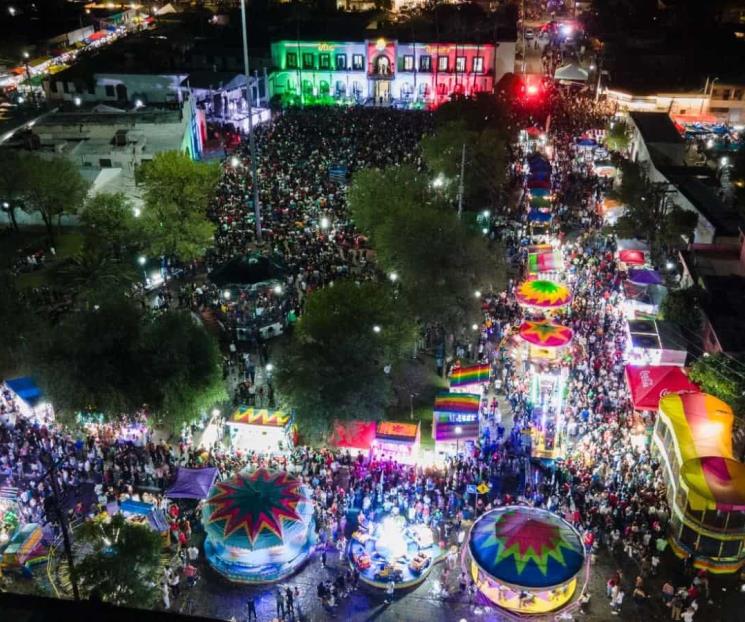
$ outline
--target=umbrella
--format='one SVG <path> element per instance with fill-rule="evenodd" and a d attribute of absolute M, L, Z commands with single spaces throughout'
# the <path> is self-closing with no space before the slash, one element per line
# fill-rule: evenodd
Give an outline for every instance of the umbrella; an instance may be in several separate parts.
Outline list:
<path fill-rule="evenodd" d="M 525 341 L 533 345 L 550 348 L 561 347 L 570 343 L 573 337 L 573 331 L 569 328 L 560 324 L 549 322 L 544 322 L 524 321 L 519 328 L 519 335 Z"/>
<path fill-rule="evenodd" d="M 564 306 L 570 302 L 572 297 L 568 287 L 565 285 L 546 280 L 529 280 L 522 283 L 519 287 L 516 296 L 519 303 L 526 305 L 547 308 Z"/>

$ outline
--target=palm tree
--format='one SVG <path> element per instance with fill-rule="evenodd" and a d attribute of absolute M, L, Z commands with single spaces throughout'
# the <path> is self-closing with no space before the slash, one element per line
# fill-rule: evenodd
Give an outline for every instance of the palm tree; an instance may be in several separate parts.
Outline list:
<path fill-rule="evenodd" d="M 73 291 L 77 297 L 91 303 L 94 298 L 100 300 L 103 295 L 115 291 L 121 292 L 129 288 L 137 280 L 137 274 L 133 266 L 128 263 L 119 261 L 100 249 L 93 247 L 85 247 L 83 251 L 58 265 L 53 271 L 52 278 L 54 282 L 64 289 Z"/>

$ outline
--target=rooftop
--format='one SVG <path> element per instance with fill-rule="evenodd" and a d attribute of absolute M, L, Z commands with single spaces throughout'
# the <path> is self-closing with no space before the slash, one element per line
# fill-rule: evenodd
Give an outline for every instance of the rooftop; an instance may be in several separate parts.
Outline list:
<path fill-rule="evenodd" d="M 654 143 L 669 144 L 682 144 L 685 142 L 675 127 L 673 122 L 667 113 L 657 112 L 631 112 L 630 116 L 640 132 L 646 144 Z"/>
<path fill-rule="evenodd" d="M 691 176 L 682 176 L 672 175 L 668 177 L 678 189 L 715 228 L 715 235 L 719 237 L 737 237 L 741 229 L 745 229 L 745 219 L 737 209 L 724 203 L 717 194 L 713 185 L 706 183 L 708 179 L 697 176 L 693 170 Z"/>
<path fill-rule="evenodd" d="M 703 276 L 701 280 L 708 295 L 708 301 L 704 303 L 703 308 L 706 315 L 723 350 L 729 353 L 745 352 L 745 332 L 743 328 L 743 316 L 742 311 L 745 307 L 745 277 L 739 276 Z"/>

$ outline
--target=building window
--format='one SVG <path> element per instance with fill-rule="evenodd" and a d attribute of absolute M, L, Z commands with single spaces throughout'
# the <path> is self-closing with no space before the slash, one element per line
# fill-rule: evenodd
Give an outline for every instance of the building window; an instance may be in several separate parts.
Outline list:
<path fill-rule="evenodd" d="M 738 101 L 742 100 L 743 96 L 743 90 L 741 89 L 735 89 L 733 95 L 733 99 Z"/>
<path fill-rule="evenodd" d="M 412 55 L 405 55 L 403 58 L 403 70 L 406 71 L 413 71 L 414 69 L 414 56 Z"/>
<path fill-rule="evenodd" d="M 336 69 L 339 70 L 346 70 L 347 68 L 347 59 L 346 54 L 337 54 L 336 57 Z"/>
<path fill-rule="evenodd" d="M 69 93 L 69 83 L 66 81 L 63 82 L 63 87 L 64 93 Z M 108 93 L 108 86 L 107 88 L 107 95 Z M 113 91 L 112 94 L 113 96 Z"/>
<path fill-rule="evenodd" d="M 107 97 L 114 97 L 115 95 L 115 90 L 113 85 L 106 85 L 105 88 L 105 93 Z M 66 91 L 67 93 L 67 88 Z"/>
<path fill-rule="evenodd" d="M 448 57 L 446 56 L 438 56 L 438 65 L 437 67 L 439 72 L 447 72 L 448 70 Z"/>
<path fill-rule="evenodd" d="M 455 62 L 455 71 L 459 73 L 464 73 L 466 70 L 466 57 L 456 57 Z"/>
<path fill-rule="evenodd" d="M 483 73 L 484 69 L 483 62 L 483 57 L 479 56 L 473 57 L 473 65 L 472 69 L 474 73 Z"/>
<path fill-rule="evenodd" d="M 355 70 L 364 70 L 364 58 L 362 54 L 352 54 L 352 68 Z"/>
<path fill-rule="evenodd" d="M 419 65 L 420 71 L 425 72 L 431 72 L 431 56 L 427 55 L 420 56 L 420 61 Z"/>
<path fill-rule="evenodd" d="M 298 62 L 297 53 L 293 52 L 288 52 L 286 55 L 286 64 L 287 68 L 294 69 L 298 68 Z"/>
<path fill-rule="evenodd" d="M 725 89 L 723 90 L 722 99 L 725 100 L 729 100 L 730 98 L 731 90 L 729 89 Z"/>
<path fill-rule="evenodd" d="M 302 57 L 303 69 L 314 69 L 314 55 L 311 53 L 303 53 Z"/>
<path fill-rule="evenodd" d="M 327 70 L 331 68 L 330 61 L 330 55 L 327 53 L 321 53 L 319 56 L 319 68 Z"/>

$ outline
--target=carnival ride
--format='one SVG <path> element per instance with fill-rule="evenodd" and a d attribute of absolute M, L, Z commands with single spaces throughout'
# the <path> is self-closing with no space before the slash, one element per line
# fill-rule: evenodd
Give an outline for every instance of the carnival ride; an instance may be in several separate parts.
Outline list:
<path fill-rule="evenodd" d="M 273 471 L 262 468 L 251 472 L 245 471 L 213 486 L 203 508 L 202 521 L 206 532 L 205 555 L 210 565 L 219 573 L 231 581 L 241 583 L 263 583 L 281 580 L 295 571 L 309 556 L 315 542 L 313 508 L 310 490 L 299 480 L 285 472 Z"/>
<path fill-rule="evenodd" d="M 580 535 L 574 527 L 562 518 L 544 509 L 524 506 L 506 506 L 489 511 L 476 520 L 469 533 L 467 555 L 468 569 L 479 590 L 488 600 L 505 609 L 522 614 L 544 614 L 562 608 L 571 601 L 576 590 L 579 575 L 588 568 L 584 547 Z"/>
<path fill-rule="evenodd" d="M 398 508 L 394 507 L 392 511 L 376 523 L 361 524 L 352 535 L 349 551 L 349 561 L 358 571 L 363 582 L 378 588 L 385 588 L 393 580 L 395 589 L 403 589 L 414 586 L 424 580 L 434 565 L 443 558 L 444 551 L 435 540 L 430 527 L 419 523 L 411 523 L 398 513 Z"/>

